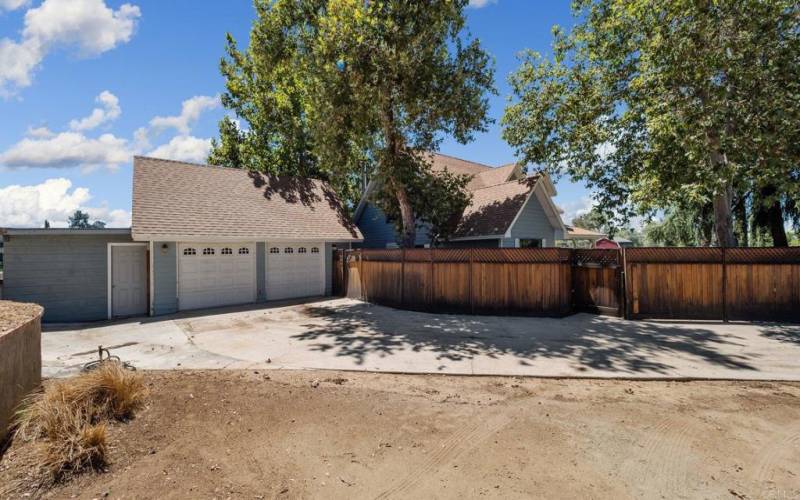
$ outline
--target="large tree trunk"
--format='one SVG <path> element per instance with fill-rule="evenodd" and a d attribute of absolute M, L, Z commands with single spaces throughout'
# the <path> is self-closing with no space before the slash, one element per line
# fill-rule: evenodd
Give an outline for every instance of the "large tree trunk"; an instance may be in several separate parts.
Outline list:
<path fill-rule="evenodd" d="M 387 160 L 388 165 L 383 166 L 396 196 L 401 216 L 402 227 L 401 244 L 403 248 L 414 248 L 416 239 L 416 220 L 413 209 L 404 185 L 397 177 L 397 166 L 400 162 L 403 152 L 403 139 L 399 136 L 395 123 L 395 119 L 390 97 L 391 93 L 387 91 L 382 101 L 382 124 L 389 158 Z"/>
<path fill-rule="evenodd" d="M 783 212 L 780 201 L 776 196 L 777 189 L 772 185 L 768 185 L 760 188 L 760 197 L 762 205 L 758 209 L 763 211 L 763 215 L 759 219 L 765 221 L 766 225 L 769 229 L 773 240 L 773 246 L 778 247 L 788 247 L 788 239 L 785 230 Z"/>
<path fill-rule="evenodd" d="M 713 198 L 714 219 L 715 231 L 718 245 L 722 247 L 734 247 L 738 245 L 733 231 L 732 208 L 732 204 L 733 192 L 730 180 L 727 180 L 723 186 L 719 186 Z M 708 134 L 710 146 L 710 160 L 713 170 L 722 175 L 726 175 L 727 160 L 726 156 L 722 151 L 719 137 L 714 131 Z"/>
<path fill-rule="evenodd" d="M 407 248 L 414 248 L 416 239 L 416 222 L 412 206 L 404 189 L 401 187 L 395 189 L 395 192 L 401 214 L 402 226 L 403 228 L 401 242 L 402 247 Z"/>
<path fill-rule="evenodd" d="M 719 247 L 734 247 L 738 245 L 733 230 L 733 225 L 731 205 L 732 190 L 729 184 L 714 195 L 713 202 L 714 210 L 715 232 Z"/>
<path fill-rule="evenodd" d="M 739 238 L 738 245 L 745 247 L 749 246 L 748 229 L 747 194 L 743 193 L 738 199 L 734 208 L 736 220 L 736 225 L 738 228 Z"/>

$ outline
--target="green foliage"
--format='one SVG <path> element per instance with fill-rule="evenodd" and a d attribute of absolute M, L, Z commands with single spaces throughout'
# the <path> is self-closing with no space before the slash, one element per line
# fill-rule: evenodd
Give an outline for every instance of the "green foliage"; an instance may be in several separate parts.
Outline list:
<path fill-rule="evenodd" d="M 69 228 L 78 229 L 86 229 L 91 227 L 89 220 L 89 214 L 81 211 L 82 210 L 76 210 L 68 219 L 68 224 Z"/>
<path fill-rule="evenodd" d="M 91 223 L 89 221 L 89 214 L 77 209 L 72 215 L 68 217 L 68 227 L 74 229 L 101 229 L 105 228 L 106 224 L 104 221 L 97 220 Z M 49 228 L 50 226 L 48 221 L 45 221 L 44 228 Z"/>
<path fill-rule="evenodd" d="M 595 192 L 599 208 L 615 212 L 618 223 L 637 213 L 650 215 L 673 205 L 713 206 L 717 240 L 725 244 L 732 243 L 731 210 L 735 190 L 757 189 L 764 184 L 773 184 L 783 196 L 797 200 L 800 184 L 789 181 L 798 174 L 800 126 L 800 65 L 796 62 L 800 47 L 800 7 L 793 0 L 719 2 L 687 0 L 654 3 L 646 0 L 579 0 L 573 3 L 578 22 L 570 34 L 555 28 L 552 60 L 529 51 L 510 81 L 517 99 L 506 109 L 504 136 L 526 162 L 541 163 L 553 174 L 584 180 Z"/>
<path fill-rule="evenodd" d="M 673 208 L 668 210 L 660 220 L 647 223 L 643 229 L 645 245 L 650 246 L 686 246 L 690 247 L 710 245 L 712 229 L 712 222 L 710 218 L 710 206 L 699 208 Z"/>
<path fill-rule="evenodd" d="M 602 231 L 606 226 L 607 218 L 600 213 L 600 212 L 593 208 L 593 209 L 572 219 L 571 225 L 577 227 L 587 229 L 594 231 Z"/>
<path fill-rule="evenodd" d="M 463 33 L 465 0 L 434 0 L 425 2 L 340 0 L 255 0 L 257 16 L 251 32 L 249 49 L 241 52 L 229 34 L 227 56 L 220 64 L 227 88 L 221 100 L 244 123 L 241 130 L 229 120 L 223 120 L 210 157 L 216 163 L 274 173 L 318 177 L 329 181 L 343 199 L 352 207 L 360 196 L 359 183 L 365 169 L 382 185 L 383 204 L 397 203 L 406 243 L 415 231 L 413 207 L 423 206 L 422 200 L 408 199 L 415 190 L 405 184 L 427 176 L 423 152 L 435 150 L 445 134 L 467 143 L 476 131 L 484 131 L 488 122 L 486 93 L 493 91 L 493 73 L 489 57 L 477 42 Z M 454 204 L 464 193 L 456 193 Z"/>

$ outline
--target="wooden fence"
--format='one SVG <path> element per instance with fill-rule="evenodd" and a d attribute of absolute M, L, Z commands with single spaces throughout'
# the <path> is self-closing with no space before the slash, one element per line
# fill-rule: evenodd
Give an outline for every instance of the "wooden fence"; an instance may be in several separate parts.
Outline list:
<path fill-rule="evenodd" d="M 626 262 L 627 318 L 641 318 L 731 320 L 800 321 L 800 247 L 786 248 L 635 248 L 624 250 L 623 257 Z"/>
<path fill-rule="evenodd" d="M 343 262 L 341 255 L 336 259 L 337 270 L 334 276 L 334 289 L 349 296 L 381 304 L 413 310 L 486 314 L 550 315 L 561 316 L 571 313 L 571 274 L 570 249 L 449 249 L 361 250 L 347 253 Z"/>
<path fill-rule="evenodd" d="M 431 249 L 341 251 L 336 253 L 333 279 L 334 293 L 394 307 L 422 311 L 561 316 L 580 311 L 617 315 L 633 318 L 800 321 L 800 248 L 636 248 L 621 250 L 519 249 Z"/>

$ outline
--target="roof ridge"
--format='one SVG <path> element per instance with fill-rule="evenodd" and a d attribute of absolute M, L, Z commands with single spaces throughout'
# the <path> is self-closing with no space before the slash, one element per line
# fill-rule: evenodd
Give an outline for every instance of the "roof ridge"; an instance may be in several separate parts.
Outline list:
<path fill-rule="evenodd" d="M 495 168 L 495 167 L 482 163 L 471 160 L 469 160 L 451 155 L 445 154 L 434 150 L 433 154 L 461 161 L 468 163 L 470 163 L 490 169 Z"/>
<path fill-rule="evenodd" d="M 143 155 L 133 155 L 134 160 L 139 159 L 160 161 L 181 164 L 189 166 L 207 167 L 228 170 L 233 170 L 244 171 L 245 169 L 208 164 L 204 163 L 192 162 L 187 161 L 164 158 L 160 158 L 151 156 Z"/>
<path fill-rule="evenodd" d="M 512 183 L 519 183 L 521 184 L 529 180 L 534 178 L 533 176 L 529 176 L 524 179 L 514 179 L 486 186 L 479 187 L 474 189 L 470 190 L 472 192 L 480 190 L 507 184 Z M 538 183 L 538 175 L 536 179 Z"/>
<path fill-rule="evenodd" d="M 134 160 L 139 159 L 173 163 L 189 166 L 239 172 L 251 172 L 263 175 L 270 175 L 277 178 L 298 179 L 304 179 L 314 181 L 322 182 L 327 184 L 327 181 L 314 177 L 308 177 L 296 175 L 278 174 L 270 174 L 256 170 L 241 168 L 207 164 L 177 160 L 139 155 L 134 155 Z"/>

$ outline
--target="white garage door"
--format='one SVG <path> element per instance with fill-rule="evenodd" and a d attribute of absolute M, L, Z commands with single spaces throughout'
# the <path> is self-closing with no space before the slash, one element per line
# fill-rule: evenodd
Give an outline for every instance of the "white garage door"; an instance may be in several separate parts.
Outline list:
<path fill-rule="evenodd" d="M 178 273 L 179 309 L 186 310 L 256 302 L 256 256 L 255 243 L 199 244 L 179 244 L 178 251 Z"/>
<path fill-rule="evenodd" d="M 324 244 L 320 243 L 267 243 L 266 288 L 267 300 L 274 300 L 324 295 Z"/>

